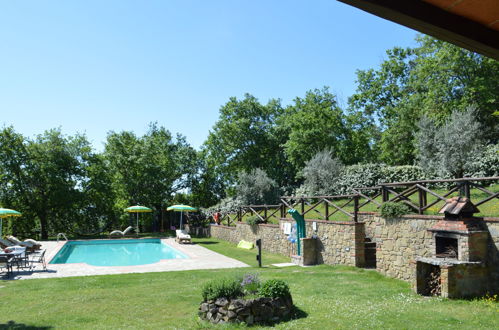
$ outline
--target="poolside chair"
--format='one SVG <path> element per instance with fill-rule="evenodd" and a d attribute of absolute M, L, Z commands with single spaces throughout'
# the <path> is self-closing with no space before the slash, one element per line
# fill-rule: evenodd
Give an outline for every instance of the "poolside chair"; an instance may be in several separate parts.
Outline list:
<path fill-rule="evenodd" d="M 4 249 L 15 245 L 17 245 L 12 242 L 8 240 L 4 239 L 1 239 L 0 237 L 0 246 L 3 250 Z"/>
<path fill-rule="evenodd" d="M 32 239 L 28 239 L 24 241 L 21 241 L 15 237 L 11 235 L 12 236 L 8 236 L 7 239 L 16 245 L 23 246 L 24 248 L 25 246 L 29 253 L 41 249 L 41 244 L 36 241 Z"/>
<path fill-rule="evenodd" d="M 20 268 L 24 268 L 28 267 L 28 258 L 26 252 L 26 247 L 17 245 L 9 247 L 8 248 L 9 252 L 17 253 L 16 254 L 12 259 L 12 263 L 15 263 L 18 269 Z"/>
<path fill-rule="evenodd" d="M 12 273 L 12 263 L 13 259 L 12 257 L 4 256 L 0 256 L 0 269 L 5 268 L 7 273 L 7 275 L 9 278 Z"/>
<path fill-rule="evenodd" d="M 46 272 L 47 268 L 46 265 L 45 254 L 46 250 L 42 250 L 42 251 L 37 253 L 32 256 L 30 267 L 32 270 L 35 266 L 34 263 L 41 264 L 42 266 L 44 271 L 45 270 Z"/>
<path fill-rule="evenodd" d="M 133 227 L 132 226 L 128 226 L 124 231 L 116 230 L 112 231 L 109 235 L 109 237 L 123 237 L 130 233 L 133 229 Z"/>
<path fill-rule="evenodd" d="M 191 238 L 191 236 L 184 230 L 176 230 L 176 240 L 179 244 L 186 243 L 192 243 Z"/>

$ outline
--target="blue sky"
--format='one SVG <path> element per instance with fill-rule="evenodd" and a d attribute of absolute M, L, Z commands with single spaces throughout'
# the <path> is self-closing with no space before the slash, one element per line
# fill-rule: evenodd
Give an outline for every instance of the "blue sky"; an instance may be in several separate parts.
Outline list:
<path fill-rule="evenodd" d="M 355 89 L 355 70 L 377 67 L 384 58 L 385 50 L 397 46 L 413 46 L 416 32 L 336 1 L 262 1 L 222 0 L 198 1 L 101 1 L 33 1 L 0 1 L 0 125 L 13 125 L 18 132 L 31 137 L 51 128 L 61 127 L 64 134 L 85 133 L 97 150 L 101 150 L 108 131 L 134 130 L 139 136 L 147 130 L 148 123 L 155 121 L 173 132 L 185 135 L 190 144 L 197 148 L 203 143 L 218 117 L 218 110 L 232 95 L 241 98 L 246 92 L 252 94 L 265 103 L 271 98 L 279 98 L 287 105 L 297 96 L 303 96 L 307 90 L 328 85 L 344 104 Z"/>

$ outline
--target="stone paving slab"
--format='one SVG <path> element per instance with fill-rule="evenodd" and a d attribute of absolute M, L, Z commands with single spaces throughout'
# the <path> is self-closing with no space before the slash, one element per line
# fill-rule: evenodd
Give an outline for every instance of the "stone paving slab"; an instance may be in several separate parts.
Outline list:
<path fill-rule="evenodd" d="M 47 272 L 39 263 L 32 271 L 24 270 L 14 271 L 15 274 L 9 279 L 24 279 L 51 278 L 79 276 L 118 274 L 133 273 L 159 272 L 204 269 L 217 269 L 230 268 L 249 267 L 249 265 L 239 261 L 214 252 L 199 245 L 193 244 L 177 244 L 173 238 L 160 239 L 164 243 L 171 246 L 190 257 L 186 259 L 175 259 L 161 260 L 157 263 L 144 265 L 132 266 L 94 266 L 83 263 L 65 264 L 49 264 L 50 261 L 64 245 L 67 242 L 42 241 L 42 247 L 46 250 Z"/>

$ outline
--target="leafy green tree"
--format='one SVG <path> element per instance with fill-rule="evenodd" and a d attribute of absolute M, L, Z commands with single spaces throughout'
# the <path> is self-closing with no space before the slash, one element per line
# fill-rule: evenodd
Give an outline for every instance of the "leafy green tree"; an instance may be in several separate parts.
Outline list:
<path fill-rule="evenodd" d="M 284 145 L 285 152 L 289 162 L 293 164 L 296 169 L 302 169 L 307 161 L 311 159 L 315 154 L 327 148 L 333 156 L 348 164 L 364 160 L 365 153 L 369 148 L 369 135 L 363 135 L 359 130 L 363 126 L 357 115 L 346 116 L 338 104 L 336 96 L 329 92 L 329 88 L 325 88 L 308 91 L 304 98 L 296 97 L 294 104 L 287 108 L 285 113 L 280 120 L 280 129 L 287 132 L 288 137 Z"/>
<path fill-rule="evenodd" d="M 96 234 L 106 230 L 112 230 L 111 226 L 119 224 L 119 217 L 123 210 L 116 207 L 116 194 L 113 188 L 113 176 L 109 166 L 102 154 L 91 153 L 81 160 L 86 163 L 86 179 L 81 182 L 81 189 L 83 196 L 80 202 L 80 212 L 79 221 L 74 221 L 74 231 L 79 235 L 85 235 Z"/>
<path fill-rule="evenodd" d="M 169 131 L 153 123 L 146 134 L 142 137 L 137 137 L 134 133 L 125 131 L 119 133 L 111 132 L 108 136 L 105 151 L 106 160 L 114 174 L 113 181 L 114 189 L 118 197 L 118 207 L 123 208 L 136 204 L 152 206 L 155 210 L 155 224 L 160 220 L 167 203 L 173 198 L 174 194 L 189 187 L 196 168 L 196 152 L 186 141 L 184 137 L 179 135 L 174 139 Z"/>
<path fill-rule="evenodd" d="M 499 75 L 499 62 L 427 36 L 417 36 L 417 47 L 403 49 L 398 47 L 387 51 L 387 59 L 383 61 L 378 69 L 361 70 L 357 72 L 358 91 L 349 99 L 350 110 L 361 112 L 365 120 L 378 130 L 370 131 L 380 153 L 380 160 L 393 165 L 414 163 L 414 150 L 415 136 L 420 118 L 425 115 L 438 125 L 442 125 L 454 110 L 463 111 L 469 106 L 474 104 L 478 107 L 477 120 L 482 123 L 486 139 L 494 143 L 498 140 L 497 128 L 499 117 L 493 115 L 499 106 L 499 90 L 497 82 Z"/>
<path fill-rule="evenodd" d="M 279 100 L 270 100 L 267 105 L 262 105 L 254 96 L 247 94 L 241 101 L 233 97 L 220 109 L 220 117 L 213 127 L 203 147 L 208 165 L 222 181 L 225 187 L 230 187 L 234 185 L 237 173 L 243 171 L 247 172 L 259 167 L 281 185 L 286 185 L 293 178 L 294 172 L 286 161 L 281 145 L 283 141 L 276 128 L 276 123 L 283 110 Z"/>
<path fill-rule="evenodd" d="M 33 140 L 29 140 L 14 131 L 13 127 L 3 128 L 0 134 L 0 166 L 3 177 L 8 180 L 1 185 L 3 201 L 18 208 L 24 213 L 25 221 L 17 221 L 15 226 L 25 232 L 33 232 L 27 226 L 40 229 L 42 239 L 47 239 L 50 233 L 54 233 L 58 231 L 71 231 L 74 226 L 74 221 L 79 221 L 81 206 L 83 198 L 82 184 L 86 181 L 86 163 L 81 159 L 88 159 L 91 153 L 91 149 L 88 142 L 84 136 L 65 137 L 59 130 L 50 130 L 38 136 Z"/>
<path fill-rule="evenodd" d="M 220 200 L 225 197 L 225 188 L 221 179 L 217 174 L 213 167 L 207 160 L 205 154 L 205 150 L 198 153 L 197 159 L 198 159 L 197 173 L 191 185 L 191 194 L 189 203 L 201 207 L 208 207 L 216 204 Z"/>

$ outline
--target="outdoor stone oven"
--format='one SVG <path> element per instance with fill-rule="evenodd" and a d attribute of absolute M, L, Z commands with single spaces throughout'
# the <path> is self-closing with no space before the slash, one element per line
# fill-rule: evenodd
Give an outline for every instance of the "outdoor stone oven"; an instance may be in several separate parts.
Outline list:
<path fill-rule="evenodd" d="M 485 229 L 480 219 L 472 216 L 479 211 L 466 197 L 454 197 L 447 200 L 440 212 L 444 214 L 444 218 L 436 223 L 432 228 L 428 229 L 432 234 L 431 247 L 432 257 L 428 258 L 420 257 L 416 259 L 416 273 L 414 287 L 417 293 L 424 295 L 435 295 L 452 298 L 475 296 L 485 294 L 487 290 L 488 276 L 489 270 L 486 263 L 488 233 Z"/>

